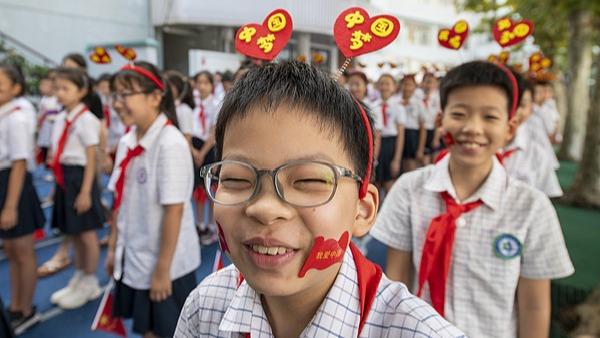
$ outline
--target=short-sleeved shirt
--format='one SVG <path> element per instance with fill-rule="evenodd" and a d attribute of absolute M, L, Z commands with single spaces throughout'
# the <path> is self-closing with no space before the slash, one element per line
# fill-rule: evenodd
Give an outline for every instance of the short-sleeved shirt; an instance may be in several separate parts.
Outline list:
<path fill-rule="evenodd" d="M 39 111 L 41 122 L 41 126 L 39 127 L 37 145 L 41 147 L 51 147 L 51 138 L 53 127 L 56 117 L 63 109 L 58 100 L 55 96 L 46 96 L 41 99 L 39 106 Z"/>
<path fill-rule="evenodd" d="M 190 135 L 193 133 L 194 121 L 194 113 L 192 109 L 188 104 L 179 102 L 176 106 L 176 113 L 178 121 L 179 128 L 184 135 Z"/>
<path fill-rule="evenodd" d="M 200 248 L 194 224 L 191 200 L 194 179 L 192 161 L 188 142 L 177 128 L 171 125 L 166 125 L 167 118 L 161 113 L 138 142 L 134 127 L 120 141 L 116 157 L 114 169 L 109 182 L 109 189 L 114 191 L 116 183 L 121 172 L 120 165 L 128 150 L 140 145 L 145 149 L 138 157 L 133 158 L 127 167 L 122 199 L 117 218 L 118 237 L 115 253 L 114 279 L 118 280 L 122 277 L 122 282 L 133 288 L 141 290 L 149 289 L 152 275 L 155 269 L 159 253 L 165 205 L 182 203 L 184 207 L 177 244 L 170 269 L 170 276 L 173 281 L 195 270 L 200 265 Z M 124 273 L 119 262 L 124 262 Z"/>
<path fill-rule="evenodd" d="M 203 279 L 200 285 L 189 295 L 180 316 L 175 335 L 180 338 L 211 337 L 244 337 L 244 333 L 250 332 L 251 338 L 260 338 L 273 337 L 271 328 L 261 303 L 261 295 L 249 286 L 245 280 L 238 288 L 239 272 L 231 265 Z M 390 281 L 384 275 L 377 289 L 377 293 L 361 333 L 360 337 L 464 337 L 463 333 L 441 317 L 428 305 L 409 293 L 403 283 Z M 347 250 L 335 281 L 310 323 L 301 333 L 300 337 L 357 337 L 360 318 L 360 309 L 356 267 L 350 250 Z"/>
<path fill-rule="evenodd" d="M 0 106 L 0 170 L 12 167 L 12 162 L 19 160 L 26 160 L 28 168 L 28 170 L 33 170 L 35 122 L 35 112 L 27 106 L 22 106 L 21 101 L 14 99 Z"/>
<path fill-rule="evenodd" d="M 210 135 L 212 129 L 216 123 L 217 118 L 219 111 L 221 107 L 221 103 L 216 99 L 214 95 L 211 95 L 205 99 L 199 99 L 196 107 L 193 111 L 193 122 L 192 135 L 199 138 L 203 140 L 207 140 Z M 200 114 L 202 108 L 204 108 L 205 118 L 205 123 L 203 128 L 201 121 Z"/>
<path fill-rule="evenodd" d="M 96 146 L 99 144 L 100 132 L 100 120 L 92 113 L 88 109 L 79 116 L 71 126 L 67 138 L 63 151 L 59 160 L 60 164 L 71 165 L 85 166 L 87 162 L 86 148 L 90 146 Z M 57 115 L 53 128 L 52 135 L 52 145 L 51 158 L 56 150 L 67 120 L 72 121 L 85 105 L 80 104 L 70 111 L 64 111 Z"/>
<path fill-rule="evenodd" d="M 406 129 L 416 130 L 419 129 L 419 125 L 421 122 L 425 123 L 425 114 L 426 116 L 425 108 L 422 101 L 422 98 L 414 94 L 408 101 L 406 105 L 401 98 L 400 102 L 404 108 L 406 113 L 406 121 L 405 125 Z"/>
<path fill-rule="evenodd" d="M 470 337 L 517 337 L 516 293 L 519 277 L 534 279 L 551 279 L 565 277 L 574 272 L 555 210 L 547 197 L 539 191 L 517 180 L 510 178 L 501 164 L 494 157 L 492 170 L 485 182 L 471 197 L 460 203 L 482 200 L 484 204 L 461 216 L 456 222 L 457 226 L 451 264 L 446 286 L 445 311 L 446 319 L 461 329 Z M 380 211 L 371 235 L 391 248 L 412 252 L 412 261 L 415 273 L 414 286 L 418 287 L 418 277 L 423 245 L 430 222 L 435 217 L 445 213 L 446 209 L 440 193 L 446 191 L 457 201 L 456 193 L 447 168 L 451 154 L 435 164 L 401 176 L 389 193 Z M 425 284 L 423 298 L 430 303 L 428 284 Z"/>
<path fill-rule="evenodd" d="M 553 147 L 546 132 L 542 118 L 537 114 L 532 114 L 525 122 L 522 126 L 527 130 L 533 143 L 537 143 L 541 148 L 544 153 L 550 158 L 551 158 L 554 169 L 558 169 L 560 165 L 557 157 Z"/>
<path fill-rule="evenodd" d="M 563 196 L 563 192 L 553 165 L 553 159 L 548 156 L 543 150 L 539 144 L 532 142 L 531 137 L 526 128 L 519 127 L 512 142 L 505 147 L 505 151 L 510 151 L 515 150 L 510 156 L 504 159 L 503 163 L 509 175 L 509 176 L 526 183 L 540 190 L 550 198 Z"/>
<path fill-rule="evenodd" d="M 441 113 L 441 106 L 439 90 L 438 92 L 437 90 L 430 93 L 427 97 L 423 97 L 422 99 L 424 111 L 425 112 L 424 123 L 426 129 L 429 130 L 435 129 L 435 122 L 438 114 Z"/>
<path fill-rule="evenodd" d="M 383 105 L 384 103 L 382 99 L 376 100 L 370 104 L 371 110 L 374 117 L 377 116 L 379 121 L 378 121 L 381 125 L 381 133 L 383 137 L 397 136 L 398 131 L 397 124 L 405 125 L 406 113 L 403 106 L 396 100 L 390 98 L 387 102 L 386 117 L 386 123 L 384 123 L 383 114 Z"/>
<path fill-rule="evenodd" d="M 543 121 L 545 129 L 548 135 L 554 133 L 560 121 L 560 113 L 559 113 L 554 99 L 549 99 L 544 101 L 544 103 L 540 106 L 534 105 L 535 109 L 534 111 L 539 114 Z"/>

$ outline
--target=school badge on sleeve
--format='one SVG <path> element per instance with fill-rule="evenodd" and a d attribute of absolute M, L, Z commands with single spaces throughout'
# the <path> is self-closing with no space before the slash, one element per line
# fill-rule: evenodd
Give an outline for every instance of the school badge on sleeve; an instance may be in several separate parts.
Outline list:
<path fill-rule="evenodd" d="M 501 258 L 506 260 L 516 258 L 522 254 L 522 244 L 517 237 L 511 234 L 506 233 L 500 235 L 495 238 L 494 243 L 494 250 L 497 257 Z"/>
<path fill-rule="evenodd" d="M 339 48 L 345 57 L 349 58 L 354 57 L 378 50 L 388 45 L 395 40 L 400 31 L 400 22 L 396 17 L 389 15 L 381 15 L 370 17 L 365 9 L 358 7 L 352 7 L 342 12 L 335 21 L 334 28 L 334 38 Z"/>
<path fill-rule="evenodd" d="M 283 49 L 291 37 L 293 25 L 291 16 L 285 9 L 277 9 L 269 13 L 261 25 L 254 23 L 246 24 L 240 27 L 235 36 L 235 46 L 237 51 L 242 54 L 253 58 L 270 61 L 274 59 Z"/>

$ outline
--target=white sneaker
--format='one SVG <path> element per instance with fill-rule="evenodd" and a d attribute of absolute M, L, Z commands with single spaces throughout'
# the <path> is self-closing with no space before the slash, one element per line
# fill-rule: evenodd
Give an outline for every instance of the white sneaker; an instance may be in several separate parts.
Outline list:
<path fill-rule="evenodd" d="M 76 287 L 80 280 L 83 275 L 79 272 L 75 272 L 75 273 L 71 278 L 68 283 L 67 286 L 57 291 L 52 294 L 50 300 L 52 304 L 58 304 L 60 300 L 61 299 L 70 293 Z"/>
<path fill-rule="evenodd" d="M 82 279 L 71 292 L 59 299 L 58 306 L 63 309 L 75 309 L 81 307 L 89 301 L 98 298 L 102 293 L 102 289 L 100 288 L 96 278 L 92 281 Z"/>

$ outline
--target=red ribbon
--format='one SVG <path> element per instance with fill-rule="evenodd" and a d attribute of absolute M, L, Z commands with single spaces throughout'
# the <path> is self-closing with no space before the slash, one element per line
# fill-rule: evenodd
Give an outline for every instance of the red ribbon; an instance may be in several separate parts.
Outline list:
<path fill-rule="evenodd" d="M 132 159 L 142 154 L 145 149 L 140 145 L 138 145 L 132 149 L 128 149 L 128 151 L 125 157 L 119 165 L 121 171 L 119 175 L 118 179 L 116 183 L 115 199 L 113 205 L 113 211 L 117 210 L 120 206 L 122 199 L 127 167 Z"/>
<path fill-rule="evenodd" d="M 386 102 L 385 101 L 382 105 L 382 114 L 384 127 L 387 127 L 387 110 L 388 106 Z"/>
<path fill-rule="evenodd" d="M 440 215 L 432 219 L 427 232 L 423 248 L 419 270 L 418 287 L 417 297 L 421 297 L 425 282 L 427 281 L 429 285 L 431 302 L 433 307 L 440 315 L 444 316 L 445 295 L 447 278 L 450 266 L 456 230 L 456 220 L 463 214 L 475 209 L 483 203 L 481 200 L 464 204 L 457 204 L 447 191 L 439 193 L 441 197 L 444 201 L 446 206 L 446 213 Z"/>
<path fill-rule="evenodd" d="M 111 122 L 110 109 L 108 104 L 104 104 L 103 107 L 103 115 L 106 122 L 107 128 L 111 128 L 110 127 Z"/>
<path fill-rule="evenodd" d="M 206 119 L 205 108 L 203 104 L 201 103 L 200 102 L 199 113 L 199 117 L 203 133 L 206 129 Z"/>
<path fill-rule="evenodd" d="M 501 152 L 503 153 L 499 153 L 496 155 L 500 163 L 504 164 L 504 161 L 511 156 L 517 151 L 518 151 L 518 148 L 513 148 L 508 150 Z"/>
<path fill-rule="evenodd" d="M 71 121 L 68 120 L 68 115 L 65 119 L 65 126 L 59 140 L 57 148 L 53 158 L 52 167 L 56 181 L 59 186 L 64 189 L 65 187 L 63 169 L 60 163 L 60 158 L 64 150 L 69 133 L 71 127 L 82 114 L 88 110 L 87 106 L 84 105 L 80 111 L 76 113 Z"/>
<path fill-rule="evenodd" d="M 126 70 L 132 71 L 141 75 L 145 77 L 155 84 L 160 91 L 164 91 L 164 85 L 162 81 L 158 78 L 151 72 L 139 66 L 134 65 L 130 64 L 127 64 L 120 69 L 123 70 L 121 71 Z"/>

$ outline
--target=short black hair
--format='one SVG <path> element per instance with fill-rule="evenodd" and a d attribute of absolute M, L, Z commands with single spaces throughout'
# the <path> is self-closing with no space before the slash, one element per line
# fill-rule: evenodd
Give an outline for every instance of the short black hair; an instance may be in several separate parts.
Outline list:
<path fill-rule="evenodd" d="M 309 114 L 313 114 L 323 129 L 329 130 L 341 140 L 341 146 L 348 156 L 353 164 L 355 173 L 364 178 L 368 164 L 374 160 L 368 156 L 369 147 L 367 134 L 360 110 L 350 92 L 337 83 L 330 75 L 311 65 L 296 61 L 283 61 L 275 63 L 270 63 L 250 69 L 241 79 L 237 81 L 230 92 L 226 94 L 216 125 L 216 140 L 217 158 L 222 159 L 224 137 L 227 127 L 232 121 L 242 119 L 256 106 L 268 112 L 274 112 L 279 106 L 284 105 L 305 110 Z M 371 126 L 373 125 L 371 115 L 368 109 L 364 104 L 360 103 L 367 114 Z"/>
<path fill-rule="evenodd" d="M 96 84 L 106 81 L 110 83 L 111 80 L 113 75 L 109 73 L 103 73 L 101 74 L 100 74 L 96 81 Z"/>
<path fill-rule="evenodd" d="M 506 94 L 507 102 L 507 112 L 510 113 L 513 99 L 513 90 L 517 90 L 513 86 L 508 74 L 498 66 L 492 63 L 484 61 L 472 61 L 460 65 L 454 68 L 447 73 L 441 81 L 439 91 L 440 91 L 441 107 L 443 111 L 448 103 L 448 97 L 454 90 L 469 86 L 494 86 L 499 88 Z"/>
<path fill-rule="evenodd" d="M 18 85 L 21 87 L 17 97 L 23 96 L 26 92 L 27 88 L 26 81 L 22 68 L 16 63 L 12 62 L 7 60 L 0 61 L 0 71 L 4 71 L 11 81 L 13 85 Z"/>
<path fill-rule="evenodd" d="M 76 53 L 70 53 L 63 57 L 62 61 L 63 63 L 67 60 L 71 60 L 72 61 L 76 64 L 82 69 L 87 70 L 87 63 L 84 56 L 82 54 Z"/>

